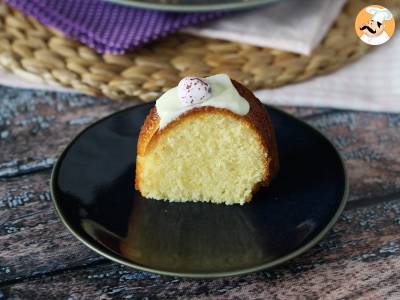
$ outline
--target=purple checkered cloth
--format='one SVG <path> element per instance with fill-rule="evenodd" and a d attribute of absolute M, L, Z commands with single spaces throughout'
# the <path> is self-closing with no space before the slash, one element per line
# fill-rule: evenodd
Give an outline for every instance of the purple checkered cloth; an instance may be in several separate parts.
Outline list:
<path fill-rule="evenodd" d="M 224 13 L 220 12 L 200 13 L 175 13 L 141 9 L 118 5 L 97 0 L 5 0 L 9 5 L 21 11 L 26 14 L 34 17 L 41 22 L 58 29 L 68 36 L 77 40 L 100 52 L 109 52 L 117 54 L 121 54 L 129 49 L 137 47 L 168 34 L 176 31 L 181 28 L 193 25 L 222 16 Z"/>

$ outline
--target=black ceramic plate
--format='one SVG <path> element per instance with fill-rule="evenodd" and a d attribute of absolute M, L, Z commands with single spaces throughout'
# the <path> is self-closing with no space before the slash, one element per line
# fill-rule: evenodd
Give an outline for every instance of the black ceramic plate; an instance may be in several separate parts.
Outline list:
<path fill-rule="evenodd" d="M 271 267 L 284 262 L 302 253 L 317 243 L 335 223 L 345 204 L 347 195 L 347 180 L 342 160 L 332 144 L 320 133 L 305 123 L 275 108 L 268 107 L 276 132 L 281 168 L 278 176 L 268 188 L 262 188 L 249 204 L 228 206 L 203 203 L 172 203 L 142 198 L 134 188 L 134 176 L 136 153 L 136 143 L 141 126 L 152 105 L 148 104 L 130 108 L 114 114 L 91 125 L 76 137 L 61 155 L 53 171 L 51 183 L 52 194 L 56 209 L 67 228 L 81 241 L 95 251 L 111 259 L 134 268 L 163 274 L 196 277 L 214 277 L 246 273 Z"/>

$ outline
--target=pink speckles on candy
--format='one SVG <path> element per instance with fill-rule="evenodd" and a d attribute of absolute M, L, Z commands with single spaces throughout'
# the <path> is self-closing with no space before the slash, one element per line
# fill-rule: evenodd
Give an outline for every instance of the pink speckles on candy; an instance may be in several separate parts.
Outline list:
<path fill-rule="evenodd" d="M 185 77 L 179 82 L 178 87 L 178 95 L 181 102 L 184 106 L 187 106 L 201 103 L 205 101 L 210 98 L 211 94 L 211 86 L 207 82 L 207 80 L 203 78 L 193 77 Z"/>

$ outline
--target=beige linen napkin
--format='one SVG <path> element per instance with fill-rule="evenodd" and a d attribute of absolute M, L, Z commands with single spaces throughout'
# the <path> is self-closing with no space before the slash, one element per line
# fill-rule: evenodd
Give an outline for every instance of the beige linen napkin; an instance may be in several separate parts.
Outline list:
<path fill-rule="evenodd" d="M 266 6 L 244 12 L 240 12 L 194 28 L 184 29 L 186 31 L 196 35 L 204 36 L 246 43 L 264 47 L 268 47 L 302 54 L 309 55 L 322 39 L 336 18 L 345 2 L 345 0 L 284 0 Z"/>

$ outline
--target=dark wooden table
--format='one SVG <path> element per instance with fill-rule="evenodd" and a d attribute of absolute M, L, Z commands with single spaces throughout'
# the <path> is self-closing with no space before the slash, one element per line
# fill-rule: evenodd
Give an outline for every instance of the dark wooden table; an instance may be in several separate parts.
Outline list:
<path fill-rule="evenodd" d="M 95 120 L 133 104 L 128 102 L 117 102 L 80 95 L 49 92 L 36 92 L 0 87 L 0 299 L 69 299 L 180 298 L 197 298 L 246 299 L 250 298 L 269 299 L 361 298 L 374 299 L 400 299 L 400 114 L 368 113 L 326 109 L 286 108 L 284 109 L 322 130 L 334 142 L 345 158 L 350 179 L 350 199 L 343 215 L 325 239 L 305 254 L 284 265 L 274 269 L 243 276 L 213 280 L 191 280 L 162 276 L 144 272 L 139 272 L 110 261 L 92 252 L 71 235 L 59 220 L 52 205 L 49 190 L 49 179 L 52 166 L 59 153 L 77 132 Z"/>

